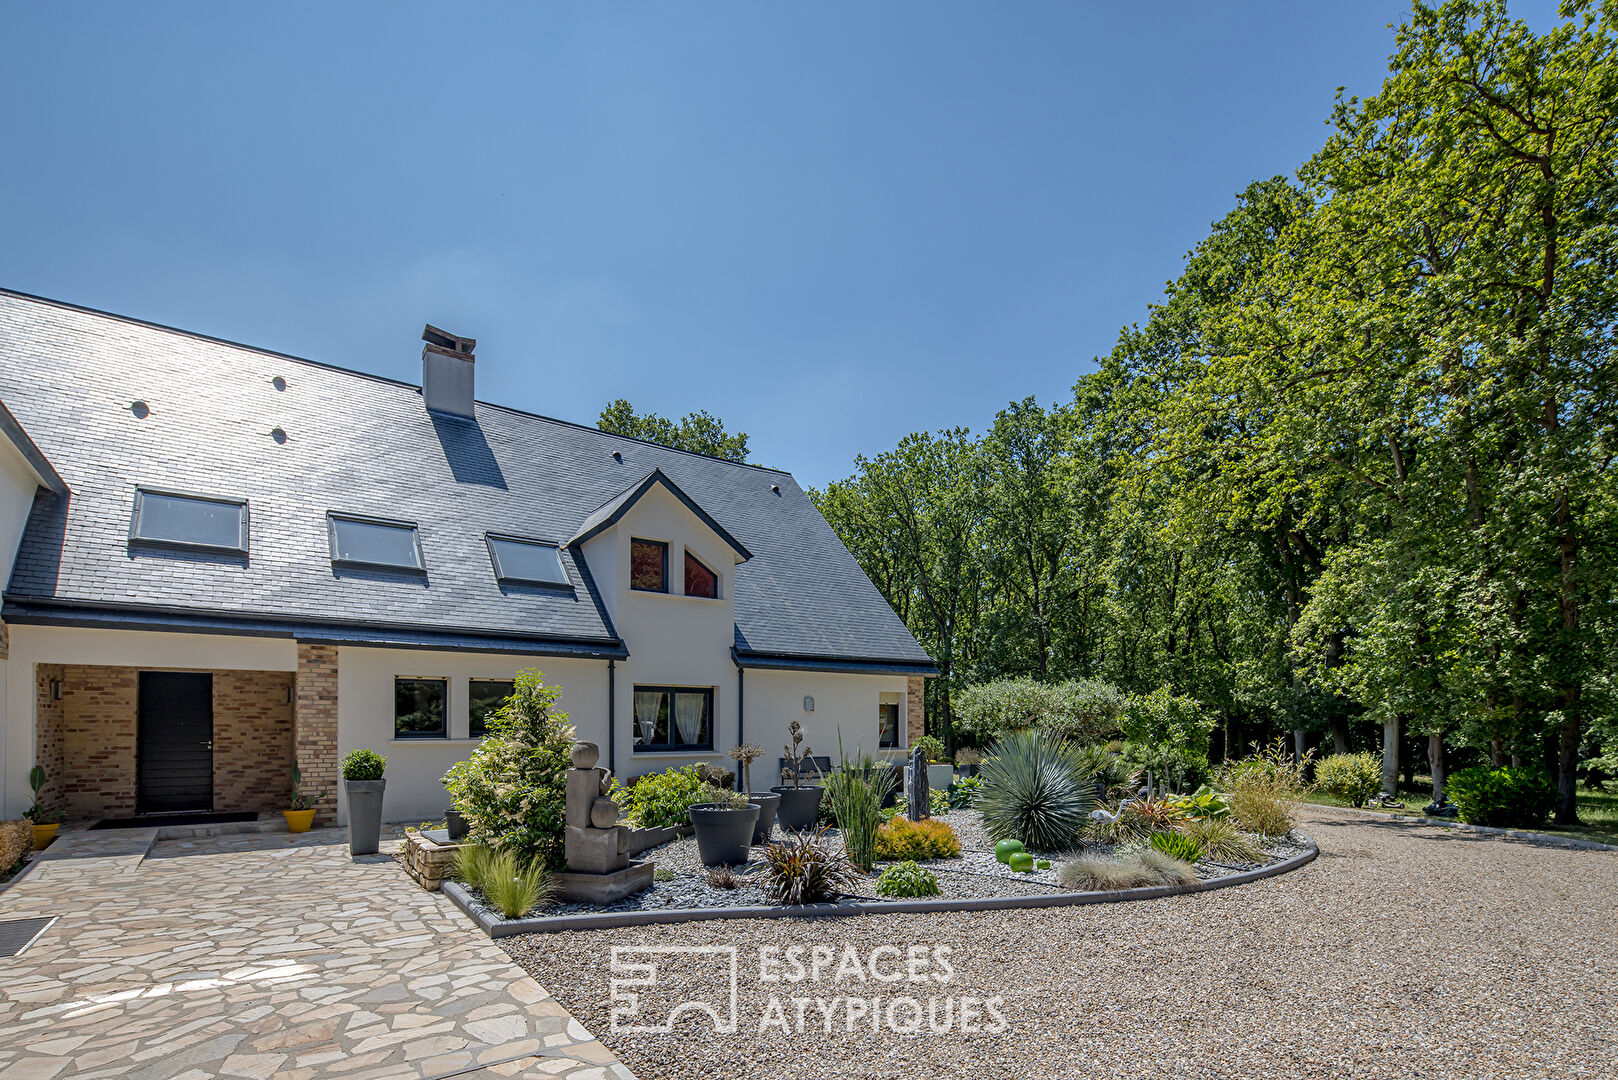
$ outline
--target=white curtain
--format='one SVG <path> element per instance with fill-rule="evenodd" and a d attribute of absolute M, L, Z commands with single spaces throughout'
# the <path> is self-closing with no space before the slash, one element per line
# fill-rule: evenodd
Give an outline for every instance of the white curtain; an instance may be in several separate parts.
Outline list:
<path fill-rule="evenodd" d="M 681 742 L 687 744 L 701 743 L 706 701 L 705 695 L 693 693 L 680 693 L 675 695 L 676 715 L 676 723 Z"/>
<path fill-rule="evenodd" d="M 642 743 L 650 745 L 654 741 L 656 725 L 664 695 L 660 692 L 636 691 L 634 695 L 634 708 L 635 718 Z"/>

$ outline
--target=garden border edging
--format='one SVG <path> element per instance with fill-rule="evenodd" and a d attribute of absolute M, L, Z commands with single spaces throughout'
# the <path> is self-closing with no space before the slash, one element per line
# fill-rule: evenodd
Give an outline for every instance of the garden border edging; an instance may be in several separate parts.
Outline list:
<path fill-rule="evenodd" d="M 1305 852 L 1268 866 L 1182 886 L 1164 886 L 1100 892 L 1059 892 L 1029 896 L 864 901 L 794 906 L 771 906 L 668 908 L 643 911 L 603 912 L 534 917 L 512 920 L 492 918 L 478 911 L 464 885 L 446 879 L 440 890 L 491 939 L 522 934 L 617 928 L 698 921 L 782 918 L 833 918 L 891 913 L 902 914 L 1030 909 L 1154 899 L 1210 891 L 1245 884 L 1288 873 L 1314 860 L 1320 852 L 1312 837 L 1296 833 L 1308 845 Z"/>

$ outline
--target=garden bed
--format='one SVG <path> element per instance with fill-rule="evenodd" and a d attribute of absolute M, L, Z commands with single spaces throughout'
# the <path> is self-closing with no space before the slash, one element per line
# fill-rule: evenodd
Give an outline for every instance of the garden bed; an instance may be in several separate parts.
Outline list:
<path fill-rule="evenodd" d="M 1309 862 L 1317 853 L 1313 842 L 1300 834 L 1267 842 L 1264 860 L 1254 863 L 1198 862 L 1196 884 L 1079 893 L 1062 887 L 1057 876 L 1062 854 L 1050 852 L 1051 868 L 1018 874 L 994 858 L 993 847 L 974 812 L 959 810 L 940 816 L 959 835 L 963 851 L 959 857 L 921 862 L 937 876 L 940 895 L 913 899 L 881 897 L 876 891 L 876 875 L 865 875 L 836 903 L 787 907 L 768 903 L 757 861 L 735 868 L 736 888 L 711 885 L 692 838 L 677 839 L 646 851 L 641 857 L 655 862 L 658 872 L 650 889 L 610 904 L 561 903 L 549 905 L 522 919 L 504 919 L 476 893 L 455 881 L 445 881 L 442 891 L 493 938 L 525 933 L 717 919 L 855 915 L 902 911 L 965 910 L 1050 906 L 1143 899 L 1229 886 L 1285 872 Z M 1108 854 L 1112 850 L 1104 845 L 1085 848 L 1085 854 Z"/>

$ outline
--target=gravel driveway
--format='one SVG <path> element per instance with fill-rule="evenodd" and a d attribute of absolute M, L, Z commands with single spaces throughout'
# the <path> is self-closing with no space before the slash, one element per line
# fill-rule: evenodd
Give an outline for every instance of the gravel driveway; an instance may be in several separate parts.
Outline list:
<path fill-rule="evenodd" d="M 1574 851 L 1427 827 L 1381 822 L 1324 807 L 1306 807 L 1302 827 L 1318 841 L 1322 856 L 1299 872 L 1235 889 L 1154 901 L 1034 911 L 690 924 L 506 939 L 503 945 L 644 1080 L 659 1078 L 804 1077 L 1138 1078 L 1144 1075 L 1199 1077 L 1614 1077 L 1618 1069 L 1618 853 Z M 718 1035 L 706 1017 L 684 1017 L 671 1034 L 612 1034 L 608 974 L 609 946 L 738 945 L 739 1031 Z M 878 982 L 824 968 L 819 982 L 761 982 L 759 948 L 795 944 L 866 957 L 876 946 L 922 947 L 921 982 Z M 727 969 L 710 958 L 675 958 L 658 989 L 643 991 L 641 1023 L 655 1023 L 671 1002 L 693 994 L 714 997 Z M 898 1034 L 847 1000 L 892 1002 L 897 995 L 929 1001 L 944 1033 Z M 976 1031 L 962 1031 L 960 1012 L 943 1015 L 945 998 L 970 1011 Z M 894 1025 L 904 1029 L 915 1014 L 901 1005 Z M 947 946 L 947 971 L 935 962 L 934 946 Z M 808 1001 L 800 1034 L 795 998 Z M 878 973 L 895 974 L 887 952 Z"/>

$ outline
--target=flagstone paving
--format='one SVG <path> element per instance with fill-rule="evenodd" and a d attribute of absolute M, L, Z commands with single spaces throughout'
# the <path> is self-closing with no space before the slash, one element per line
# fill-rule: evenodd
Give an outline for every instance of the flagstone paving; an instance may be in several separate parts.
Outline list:
<path fill-rule="evenodd" d="M 67 831 L 0 895 L 0 920 L 56 914 L 58 920 L 20 956 L 0 959 L 0 1076 L 12 1080 L 118 1077 L 133 1080 L 203 1080 L 217 1076 L 258 1080 L 550 1077 L 572 1080 L 633 1080 L 632 1074 L 546 992 L 437 894 L 416 889 L 387 854 L 351 859 L 341 830 L 156 841 L 153 830 Z"/>

